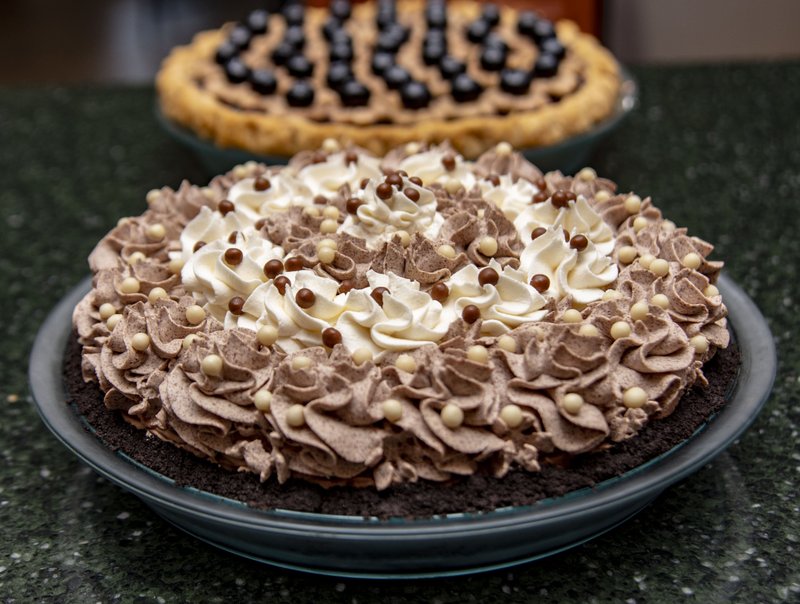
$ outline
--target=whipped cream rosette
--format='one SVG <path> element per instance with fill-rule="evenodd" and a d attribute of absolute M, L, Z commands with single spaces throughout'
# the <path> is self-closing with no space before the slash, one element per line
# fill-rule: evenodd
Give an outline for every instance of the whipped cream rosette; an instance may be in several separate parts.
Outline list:
<path fill-rule="evenodd" d="M 574 177 L 541 172 L 504 144 L 471 163 L 447 146 L 409 145 L 380 158 L 330 142 L 323 151 L 300 153 L 283 169 L 249 164 L 213 180 L 206 188 L 161 189 L 148 195 L 150 207 L 142 216 L 124 221 L 100 242 L 90 259 L 95 286 L 75 310 L 75 326 L 84 349 L 84 376 L 99 383 L 107 404 L 135 425 L 225 467 L 284 481 L 294 477 L 330 484 L 372 485 L 382 490 L 398 482 L 448 479 L 481 471 L 501 476 L 514 467 L 535 473 L 546 462 L 591 451 L 634 436 L 643 426 L 672 412 L 686 388 L 703 378 L 703 364 L 728 341 L 725 307 L 714 284 L 721 265 L 706 258 L 712 247 L 666 221 L 648 198 L 618 193 L 615 185 L 587 169 Z"/>

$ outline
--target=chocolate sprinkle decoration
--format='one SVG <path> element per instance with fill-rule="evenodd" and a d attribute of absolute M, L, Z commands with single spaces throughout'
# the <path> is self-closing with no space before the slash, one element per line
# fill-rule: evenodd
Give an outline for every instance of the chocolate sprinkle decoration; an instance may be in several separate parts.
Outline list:
<path fill-rule="evenodd" d="M 540 192 L 535 193 L 532 197 L 532 203 L 541 203 L 546 201 L 550 198 L 547 192 L 543 190 L 538 191 Z"/>
<path fill-rule="evenodd" d="M 362 179 L 360 183 L 360 187 L 362 190 L 366 188 L 368 184 L 370 179 L 365 177 L 365 178 Z"/>
<path fill-rule="evenodd" d="M 566 242 L 569 242 L 570 240 L 570 233 L 565 229 L 563 229 L 563 234 Z"/>
<path fill-rule="evenodd" d="M 481 286 L 489 284 L 492 285 L 496 285 L 499 280 L 499 276 L 496 270 L 490 267 L 487 267 L 482 269 L 479 273 L 478 278 L 479 283 Z"/>
<path fill-rule="evenodd" d="M 430 291 L 430 295 L 432 299 L 443 304 L 449 296 L 449 288 L 445 284 L 441 282 L 436 282 L 432 287 Z"/>
<path fill-rule="evenodd" d="M 559 191 L 554 192 L 551 198 L 551 202 L 555 208 L 565 208 L 569 206 L 569 201 L 573 201 L 576 199 L 576 195 L 571 191 L 557 190 Z"/>
<path fill-rule="evenodd" d="M 254 225 L 256 230 L 259 231 L 264 227 L 266 223 L 266 219 L 264 218 L 260 218 Z"/>
<path fill-rule="evenodd" d="M 204 246 L 206 245 L 206 242 L 199 240 L 194 244 L 193 248 L 193 252 L 196 252 Z"/>
<path fill-rule="evenodd" d="M 376 301 L 378 305 L 382 307 L 384 302 L 384 294 L 389 293 L 389 289 L 385 287 L 377 287 L 370 294 L 372 298 Z"/>
<path fill-rule="evenodd" d="M 341 344 L 342 340 L 342 335 L 340 331 L 332 327 L 328 327 L 322 331 L 322 341 L 325 346 L 329 348 L 334 348 L 337 344 Z"/>
<path fill-rule="evenodd" d="M 234 247 L 226 250 L 224 254 L 224 259 L 227 264 L 231 266 L 237 266 L 242 262 L 243 258 L 243 254 L 241 250 Z"/>
<path fill-rule="evenodd" d="M 238 231 L 234 230 L 229 235 L 227 241 L 232 244 L 235 244 L 237 240 L 238 236 Z"/>
<path fill-rule="evenodd" d="M 311 308 L 314 304 L 316 300 L 316 296 L 310 289 L 306 288 L 301 288 L 296 294 L 295 299 L 298 305 L 302 308 L 306 309 Z"/>
<path fill-rule="evenodd" d="M 302 259 L 296 256 L 294 256 L 289 258 L 285 261 L 284 266 L 286 271 L 298 271 L 302 269 L 304 265 Z"/>
<path fill-rule="evenodd" d="M 267 190 L 271 188 L 271 183 L 268 178 L 262 177 L 257 177 L 254 182 L 254 189 L 257 191 L 262 192 Z"/>
<path fill-rule="evenodd" d="M 393 186 L 397 186 L 398 187 L 402 186 L 403 182 L 401 174 L 395 172 L 390 174 L 386 177 L 385 182 Z"/>
<path fill-rule="evenodd" d="M 281 295 L 286 295 L 286 287 L 291 284 L 290 280 L 284 275 L 281 275 L 274 279 L 273 284 L 277 289 Z"/>
<path fill-rule="evenodd" d="M 480 317 L 480 309 L 476 306 L 472 304 L 465 306 L 462 312 L 462 318 L 466 323 L 471 324 L 475 323 Z"/>
<path fill-rule="evenodd" d="M 358 157 L 359 157 L 357 153 L 353 151 L 347 151 L 344 158 L 346 165 L 358 163 Z"/>
<path fill-rule="evenodd" d="M 543 227 L 537 227 L 532 231 L 531 236 L 532 240 L 534 240 L 540 237 L 546 233 L 546 229 Z"/>
<path fill-rule="evenodd" d="M 501 181 L 500 182 L 500 177 L 496 174 L 491 174 L 487 176 L 484 179 L 489 181 L 496 187 L 500 185 Z"/>
<path fill-rule="evenodd" d="M 571 238 L 570 243 L 570 247 L 580 252 L 584 250 L 588 245 L 588 239 L 584 235 L 578 234 Z"/>
<path fill-rule="evenodd" d="M 545 275 L 541 274 L 537 274 L 532 276 L 530 281 L 530 285 L 536 289 L 539 293 L 543 293 L 549 289 L 550 285 L 550 279 Z"/>
<path fill-rule="evenodd" d="M 316 195 L 313 199 L 313 203 L 319 205 L 324 205 L 328 203 L 328 198 L 322 195 Z"/>
<path fill-rule="evenodd" d="M 244 299 L 238 296 L 235 296 L 229 300 L 228 308 L 230 312 L 235 315 L 241 315 L 243 311 L 243 307 L 245 302 Z"/>
<path fill-rule="evenodd" d="M 418 186 L 423 186 L 423 182 L 422 179 L 416 176 L 411 176 L 413 177 L 409 177 L 409 181 L 414 184 Z"/>
<path fill-rule="evenodd" d="M 417 202 L 420 198 L 420 194 L 418 190 L 411 188 L 406 188 L 403 192 L 405 196 L 413 202 Z"/>
<path fill-rule="evenodd" d="M 391 198 L 393 194 L 393 190 L 391 185 L 385 182 L 379 184 L 376 188 L 376 193 L 379 198 L 386 200 Z"/>
<path fill-rule="evenodd" d="M 234 204 L 230 201 L 226 199 L 219 202 L 218 207 L 219 212 L 224 216 L 230 212 L 235 210 Z"/>
<path fill-rule="evenodd" d="M 352 197 L 347 200 L 346 205 L 346 211 L 351 214 L 356 214 L 359 207 L 365 203 L 358 198 Z"/>
<path fill-rule="evenodd" d="M 443 157 L 442 158 L 441 162 L 444 168 L 448 171 L 454 171 L 456 167 L 456 160 L 452 155 L 448 154 Z"/>
<path fill-rule="evenodd" d="M 277 259 L 273 259 L 266 262 L 263 268 L 263 271 L 266 277 L 270 279 L 274 279 L 283 272 L 284 268 L 283 263 Z"/>
<path fill-rule="evenodd" d="M 337 291 L 338 294 L 347 293 L 355 288 L 355 283 L 350 279 L 345 279 L 341 281 L 341 282 Z"/>

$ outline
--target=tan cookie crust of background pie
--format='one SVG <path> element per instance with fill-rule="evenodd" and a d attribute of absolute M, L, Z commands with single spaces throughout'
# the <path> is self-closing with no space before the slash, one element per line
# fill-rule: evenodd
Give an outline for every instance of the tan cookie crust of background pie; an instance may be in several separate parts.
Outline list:
<path fill-rule="evenodd" d="M 190 45 L 176 47 L 165 60 L 156 79 L 161 109 L 166 117 L 224 148 L 237 148 L 261 155 L 290 156 L 302 150 L 319 148 L 327 137 L 362 147 L 378 155 L 409 141 L 440 142 L 446 140 L 467 157 L 474 157 L 501 141 L 507 141 L 517 148 L 551 145 L 588 130 L 595 124 L 610 116 L 616 107 L 620 86 L 619 67 L 614 58 L 593 36 L 583 33 L 570 20 L 556 23 L 557 34 L 571 56 L 582 62 L 580 87 L 557 102 L 546 104 L 534 110 L 512 112 L 507 115 L 479 115 L 449 119 L 431 116 L 428 109 L 418 110 L 419 122 L 397 124 L 361 124 L 313 121 L 302 115 L 303 111 L 285 105 L 283 109 L 269 113 L 239 109 L 220 102 L 215 94 L 197 85 L 200 74 L 210 70 L 217 47 L 227 37 L 226 28 L 198 33 Z M 310 8 L 306 12 L 306 29 L 309 44 L 319 44 L 319 30 L 327 15 L 327 10 Z M 480 5 L 470 2 L 448 2 L 448 14 L 472 19 L 477 16 Z M 373 4 L 360 4 L 353 8 L 353 19 L 373 19 L 375 8 Z M 424 4 L 416 0 L 398 2 L 398 14 L 424 11 Z M 503 8 L 503 22 L 515 22 L 514 10 Z M 313 79 L 324 78 L 322 66 L 317 65 Z M 382 102 L 374 92 L 371 104 Z"/>

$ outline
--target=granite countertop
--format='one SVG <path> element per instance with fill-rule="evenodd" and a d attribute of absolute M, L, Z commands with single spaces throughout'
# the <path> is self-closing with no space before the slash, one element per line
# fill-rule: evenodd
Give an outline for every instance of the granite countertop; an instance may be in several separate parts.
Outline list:
<path fill-rule="evenodd" d="M 222 601 L 411 602 L 577 601 L 620 602 L 740 601 L 745 602 L 800 601 L 800 519 L 797 486 L 800 481 L 800 337 L 798 316 L 800 165 L 800 63 L 634 69 L 642 90 L 640 107 L 592 161 L 598 172 L 619 182 L 622 189 L 651 195 L 671 220 L 717 245 L 716 257 L 727 260 L 726 272 L 750 294 L 767 316 L 778 346 L 780 363 L 774 392 L 752 430 L 712 464 L 665 493 L 630 522 L 593 541 L 550 559 L 504 571 L 448 580 L 382 583 L 312 577 L 262 566 L 206 546 L 165 523 L 135 498 L 100 478 L 71 455 L 46 431 L 29 402 L 27 359 L 36 330 L 52 306 L 89 271 L 85 259 L 96 241 L 122 216 L 142 213 L 145 193 L 153 187 L 208 180 L 195 161 L 160 130 L 153 117 L 153 89 L 123 87 L 0 89 L 0 282 L 5 284 L 0 303 L 0 453 L 0 527 L 0 595 L 2 601 L 147 602 Z"/>

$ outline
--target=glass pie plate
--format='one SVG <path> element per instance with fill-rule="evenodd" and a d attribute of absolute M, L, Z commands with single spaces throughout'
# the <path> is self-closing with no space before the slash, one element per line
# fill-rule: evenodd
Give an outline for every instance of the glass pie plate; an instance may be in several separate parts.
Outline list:
<path fill-rule="evenodd" d="M 419 520 L 363 518 L 281 510 L 264 511 L 193 488 L 175 486 L 174 482 L 108 447 L 85 427 L 83 420 L 68 403 L 62 376 L 65 345 L 72 333 L 71 316 L 73 308 L 90 286 L 89 278 L 78 285 L 54 309 L 40 329 L 31 354 L 29 373 L 34 402 L 43 422 L 66 447 L 105 478 L 137 496 L 169 522 L 197 538 L 238 555 L 285 568 L 345 577 L 402 578 L 455 575 L 505 567 L 548 556 L 589 540 L 627 520 L 671 485 L 697 471 L 731 444 L 752 424 L 771 390 L 776 368 L 776 356 L 771 333 L 756 306 L 736 284 L 723 275 L 718 284 L 729 310 L 729 322 L 741 351 L 742 365 L 725 407 L 681 445 L 622 475 L 595 485 L 527 506 L 511 507 L 483 513 L 456 513 Z"/>
<path fill-rule="evenodd" d="M 574 136 L 554 145 L 530 148 L 521 150 L 525 157 L 543 171 L 561 170 L 564 174 L 571 174 L 588 164 L 591 155 L 595 148 L 615 130 L 636 106 L 638 101 L 638 86 L 630 72 L 623 68 L 621 72 L 622 79 L 619 96 L 611 115 L 585 132 Z M 219 147 L 209 140 L 199 136 L 191 130 L 167 118 L 156 103 L 156 117 L 161 126 L 171 137 L 191 151 L 198 159 L 210 176 L 224 173 L 234 166 L 252 160 L 267 164 L 286 164 L 289 158 L 285 156 L 261 155 L 240 149 Z"/>

